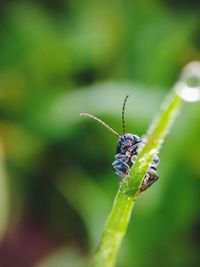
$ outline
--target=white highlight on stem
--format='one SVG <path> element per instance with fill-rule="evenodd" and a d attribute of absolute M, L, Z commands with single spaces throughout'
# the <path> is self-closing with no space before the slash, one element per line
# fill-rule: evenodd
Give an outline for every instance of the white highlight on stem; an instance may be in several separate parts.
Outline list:
<path fill-rule="evenodd" d="M 200 62 L 196 61 L 195 61 L 188 64 L 184 67 L 179 80 L 175 85 L 175 90 L 176 94 L 180 97 L 185 101 L 190 102 L 196 102 L 200 101 Z"/>

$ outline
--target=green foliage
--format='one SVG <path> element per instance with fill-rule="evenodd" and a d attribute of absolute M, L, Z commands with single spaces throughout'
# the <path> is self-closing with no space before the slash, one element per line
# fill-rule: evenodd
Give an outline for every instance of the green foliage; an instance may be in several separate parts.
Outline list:
<path fill-rule="evenodd" d="M 199 47 L 199 9 L 188 2 L 190 8 L 186 9 L 171 5 L 169 1 L 114 1 L 30 1 L 5 1 L 1 4 L 0 45 L 1 56 L 0 65 L 0 136 L 2 141 L 3 161 L 0 165 L 2 169 L 0 180 L 1 186 L 0 190 L 1 228 L 2 243 L 0 251 L 2 265 L 27 267 L 42 263 L 46 266 L 67 261 L 73 266 L 79 266 L 96 247 L 112 204 L 113 199 L 118 187 L 119 181 L 112 172 L 111 163 L 115 153 L 116 139 L 97 125 L 85 121 L 79 117 L 80 112 L 87 112 L 99 116 L 120 132 L 121 104 L 126 94 L 130 94 L 130 100 L 127 106 L 126 117 L 127 131 L 141 135 L 145 133 L 164 96 L 177 78 L 177 74 L 185 63 L 200 58 Z M 164 145 L 160 154 L 159 181 L 140 198 L 134 210 L 134 220 L 130 222 L 129 228 L 120 253 L 118 267 L 139 266 L 154 266 L 158 264 L 164 267 L 171 266 L 198 266 L 199 256 L 198 246 L 200 178 L 199 160 L 200 142 L 200 109 L 198 104 L 187 106 Z M 67 252 L 63 258 L 61 248 Z"/>
<path fill-rule="evenodd" d="M 9 210 L 9 193 L 7 180 L 4 161 L 4 153 L 3 148 L 1 142 L 0 145 L 0 212 L 1 216 L 0 227 L 0 237 L 1 239 L 6 229 L 6 226 L 8 222 Z"/>

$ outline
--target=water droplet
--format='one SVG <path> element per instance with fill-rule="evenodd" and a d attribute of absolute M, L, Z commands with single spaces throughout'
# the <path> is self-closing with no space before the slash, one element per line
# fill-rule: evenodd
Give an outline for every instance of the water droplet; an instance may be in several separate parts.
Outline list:
<path fill-rule="evenodd" d="M 175 84 L 175 88 L 176 94 L 180 97 L 185 101 L 190 102 L 196 102 L 200 101 L 200 62 L 196 61 L 190 63 L 184 67 L 180 77 L 180 80 Z"/>

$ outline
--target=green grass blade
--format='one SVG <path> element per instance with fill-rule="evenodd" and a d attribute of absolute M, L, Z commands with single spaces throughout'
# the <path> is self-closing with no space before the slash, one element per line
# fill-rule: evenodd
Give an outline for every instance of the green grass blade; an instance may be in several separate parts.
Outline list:
<path fill-rule="evenodd" d="M 185 99 L 184 97 L 178 95 L 176 89 L 180 87 L 180 83 L 184 80 L 184 89 L 191 89 L 187 82 L 190 77 L 195 74 L 194 73 L 191 68 L 195 69 L 195 73 L 199 81 L 200 73 L 200 68 L 198 64 L 198 68 L 194 68 L 194 63 L 189 64 L 183 71 L 184 77 L 181 76 L 181 81 L 176 84 L 174 89 L 163 103 L 160 114 L 152 124 L 148 133 L 146 143 L 144 147 L 130 171 L 130 177 L 124 181 L 115 198 L 113 206 L 105 227 L 100 244 L 93 259 L 92 264 L 93 267 L 111 267 L 115 265 L 118 252 L 121 242 L 125 234 L 136 199 L 139 193 L 140 186 L 154 155 L 158 153 L 164 140 L 177 116 L 179 115 Z M 190 73 L 190 75 L 185 75 L 185 73 Z M 200 89 L 197 87 L 199 94 Z M 187 81 L 183 78 L 186 77 Z"/>

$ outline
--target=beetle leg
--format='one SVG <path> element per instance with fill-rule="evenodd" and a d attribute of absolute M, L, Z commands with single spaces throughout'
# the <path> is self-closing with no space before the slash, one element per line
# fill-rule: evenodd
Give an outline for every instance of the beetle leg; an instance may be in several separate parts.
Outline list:
<path fill-rule="evenodd" d="M 112 163 L 112 166 L 117 166 L 118 164 L 122 164 L 126 166 L 128 169 L 129 167 L 129 166 L 126 162 L 126 161 L 119 159 L 115 161 Z"/>
<path fill-rule="evenodd" d="M 115 173 L 119 176 L 121 177 L 121 179 L 125 178 L 125 177 L 127 174 L 129 169 L 125 166 L 123 165 L 117 165 L 119 166 L 114 166 Z"/>

